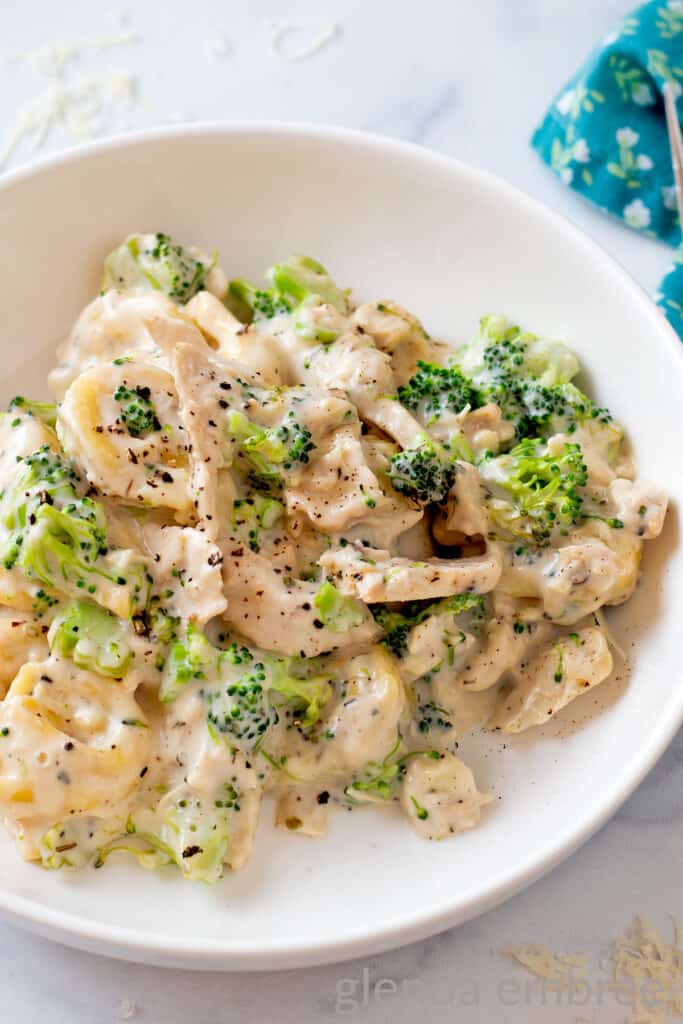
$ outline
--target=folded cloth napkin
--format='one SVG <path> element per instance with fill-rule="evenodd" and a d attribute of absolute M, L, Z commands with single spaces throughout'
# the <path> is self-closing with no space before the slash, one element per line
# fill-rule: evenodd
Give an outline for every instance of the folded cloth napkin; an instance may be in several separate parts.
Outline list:
<path fill-rule="evenodd" d="M 605 210 L 621 218 L 629 227 L 677 246 L 681 237 L 662 95 L 663 86 L 668 81 L 676 97 L 680 117 L 683 106 L 683 0 L 649 0 L 626 17 L 616 31 L 607 36 L 560 93 L 533 136 L 532 145 L 562 181 Z M 673 270 L 663 280 L 656 299 L 674 328 L 683 337 L 683 247 L 679 248 Z"/>

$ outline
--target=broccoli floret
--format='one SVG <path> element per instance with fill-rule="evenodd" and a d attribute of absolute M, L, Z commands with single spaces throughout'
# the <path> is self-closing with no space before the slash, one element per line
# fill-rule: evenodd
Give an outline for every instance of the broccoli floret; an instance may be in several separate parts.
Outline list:
<path fill-rule="evenodd" d="M 131 436 L 137 438 L 143 437 L 153 432 L 161 430 L 161 425 L 152 402 L 150 389 L 146 386 L 130 388 L 121 385 L 115 390 L 113 398 L 122 405 L 120 418 Z"/>
<path fill-rule="evenodd" d="M 458 351 L 455 361 L 463 372 L 476 381 L 483 376 L 491 380 L 506 380 L 512 377 L 531 377 L 548 386 L 569 382 L 580 370 L 576 357 L 563 343 L 542 338 L 527 332 L 523 332 L 516 326 L 509 326 L 503 316 L 487 315 L 481 319 L 479 334 L 471 344 Z"/>
<path fill-rule="evenodd" d="M 28 399 L 22 396 L 15 396 L 10 402 L 8 407 L 9 411 L 17 410 L 21 412 L 35 417 L 39 419 L 49 427 L 54 429 L 56 424 L 56 405 L 49 403 Z"/>
<path fill-rule="evenodd" d="M 564 444 L 556 451 L 550 451 L 546 442 L 539 439 L 526 439 L 506 454 L 495 458 L 484 459 L 478 468 L 482 477 L 492 491 L 488 504 L 490 517 L 505 533 L 524 538 L 540 546 L 548 545 L 555 530 L 565 532 L 582 517 L 583 499 L 579 491 L 587 482 L 587 470 L 580 445 Z"/>
<path fill-rule="evenodd" d="M 102 289 L 124 289 L 138 287 L 149 287 L 163 292 L 175 301 L 184 304 L 194 295 L 205 288 L 207 276 L 213 265 L 196 258 L 180 245 L 174 244 L 169 236 L 163 233 L 142 235 L 131 235 L 105 259 Z"/>
<path fill-rule="evenodd" d="M 364 621 L 366 613 L 363 604 L 354 598 L 342 595 L 332 583 L 325 581 L 320 587 L 313 601 L 323 625 L 335 632 L 341 633 L 349 631 L 359 625 Z"/>
<path fill-rule="evenodd" d="M 234 500 L 233 505 L 231 523 L 232 529 L 236 535 L 242 538 L 252 551 L 256 552 L 260 550 L 262 533 L 275 527 L 284 514 L 284 507 L 281 501 L 259 494 L 249 494 L 246 498 Z"/>
<path fill-rule="evenodd" d="M 85 487 L 71 464 L 46 444 L 37 451 L 19 460 L 17 482 L 4 492 L 0 506 L 0 521 L 6 532 L 0 552 L 0 560 L 8 571 L 16 565 L 28 578 L 36 579 L 57 590 L 79 598 L 81 591 L 99 602 L 98 583 L 104 580 L 119 586 L 128 586 L 128 581 L 116 571 L 115 556 L 108 556 L 105 513 L 102 505 L 83 494 Z M 142 579 L 144 575 L 141 565 L 130 569 L 136 577 L 131 599 L 133 603 L 144 603 Z"/>
<path fill-rule="evenodd" d="M 296 422 L 293 411 L 289 413 L 284 422 L 279 427 L 263 428 L 253 423 L 241 412 L 231 411 L 228 417 L 228 431 L 238 447 L 238 452 L 250 465 L 246 476 L 256 489 L 269 491 L 282 485 L 282 471 L 289 471 L 298 464 L 305 464 L 309 462 L 311 452 L 315 447 L 310 431 Z"/>
<path fill-rule="evenodd" d="M 355 802 L 360 799 L 385 801 L 394 798 L 398 787 L 406 772 L 409 759 L 419 754 L 437 760 L 443 756 L 436 750 L 420 751 L 411 751 L 396 760 L 394 757 L 400 745 L 400 736 L 392 749 L 380 763 L 372 761 L 368 763 L 362 775 L 345 788 L 344 793 L 351 802 Z"/>
<path fill-rule="evenodd" d="M 418 371 L 407 384 L 398 387 L 398 398 L 402 405 L 416 413 L 428 427 L 437 420 L 444 412 L 459 413 L 468 406 L 474 406 L 476 402 L 476 393 L 471 381 L 466 378 L 459 369 L 452 367 L 443 367 L 423 361 L 418 361 Z"/>
<path fill-rule="evenodd" d="M 228 302 L 235 314 L 244 322 L 263 319 L 271 319 L 279 315 L 291 312 L 292 307 L 289 301 L 274 288 L 266 288 L 262 289 L 244 279 L 234 279 L 229 283 L 228 294 Z"/>
<path fill-rule="evenodd" d="M 223 876 L 225 856 L 229 845 L 229 810 L 239 808 L 239 792 L 233 783 L 226 783 L 220 797 L 211 799 L 185 786 L 175 792 L 171 801 L 168 797 L 160 838 L 165 847 L 172 851 L 173 859 L 187 879 L 213 884 Z"/>
<path fill-rule="evenodd" d="M 347 294 L 336 285 L 325 268 L 313 258 L 301 255 L 294 255 L 284 262 L 273 266 L 267 271 L 267 278 L 278 294 L 284 297 L 294 305 L 310 300 L 314 297 L 333 306 L 341 312 L 346 312 L 348 307 Z"/>
<path fill-rule="evenodd" d="M 67 608 L 64 614 L 53 622 L 48 635 L 51 653 L 71 660 L 79 667 L 118 678 L 125 674 L 133 658 L 133 653 L 126 638 L 126 629 L 124 623 L 110 612 L 86 601 L 74 601 Z"/>
<path fill-rule="evenodd" d="M 164 703 L 174 701 L 185 685 L 194 680 L 205 680 L 212 677 L 216 670 L 218 652 L 200 630 L 190 621 L 183 637 L 172 643 L 164 666 L 161 686 L 159 692 L 159 700 Z"/>
<path fill-rule="evenodd" d="M 389 477 L 395 490 L 423 504 L 442 502 L 446 497 L 455 479 L 456 469 L 452 456 L 434 442 L 425 438 L 416 447 L 404 450 L 392 456 Z"/>
<path fill-rule="evenodd" d="M 267 676 L 265 666 L 262 662 L 256 662 L 242 675 L 226 684 L 219 690 L 205 690 L 203 694 L 209 728 L 239 741 L 250 750 L 257 747 L 268 728 L 277 721 L 277 713 L 269 701 L 266 688 Z"/>
<path fill-rule="evenodd" d="M 296 659 L 269 659 L 254 662 L 252 653 L 242 647 L 237 655 L 239 662 L 249 664 L 248 670 L 238 677 L 229 681 L 218 689 L 204 689 L 203 696 L 207 709 L 207 719 L 210 729 L 239 741 L 251 751 L 257 748 L 269 727 L 278 721 L 278 709 L 290 706 L 301 728 L 309 728 L 317 722 L 322 708 L 330 697 L 332 690 L 329 678 L 325 676 L 300 677 L 292 673 L 300 666 Z M 234 652 L 228 652 L 228 663 L 235 664 Z"/>
<path fill-rule="evenodd" d="M 407 602 L 401 605 L 400 610 L 390 608 L 385 605 L 375 604 L 369 607 L 373 616 L 384 632 L 383 645 L 397 657 L 402 657 L 407 651 L 408 642 L 411 631 L 431 616 L 438 616 L 447 614 L 462 615 L 469 613 L 474 620 L 482 619 L 484 615 L 484 596 L 465 592 L 433 602 L 427 601 Z"/>
<path fill-rule="evenodd" d="M 297 723 L 303 728 L 310 728 L 318 721 L 321 711 L 332 694 L 332 685 L 329 677 L 321 675 L 303 677 L 293 674 L 301 668 L 302 663 L 297 659 L 288 658 L 269 661 L 269 688 L 282 697 L 291 705 L 296 715 Z"/>

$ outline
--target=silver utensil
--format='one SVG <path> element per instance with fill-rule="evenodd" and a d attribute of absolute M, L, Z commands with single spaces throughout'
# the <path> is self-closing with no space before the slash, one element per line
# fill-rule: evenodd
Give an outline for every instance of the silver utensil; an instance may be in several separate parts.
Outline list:
<path fill-rule="evenodd" d="M 674 94 L 668 81 L 663 88 L 664 103 L 674 176 L 677 205 L 680 223 L 683 227 L 683 139 Z"/>

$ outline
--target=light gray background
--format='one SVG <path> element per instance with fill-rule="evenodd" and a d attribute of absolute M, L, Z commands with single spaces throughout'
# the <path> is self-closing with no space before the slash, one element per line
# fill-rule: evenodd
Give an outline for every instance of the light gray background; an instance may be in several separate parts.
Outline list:
<path fill-rule="evenodd" d="M 558 184 L 528 147 L 529 135 L 556 91 L 590 49 L 632 5 L 619 0 L 327 0 L 314 4 L 295 0 L 139 2 L 120 12 L 93 4 L 36 0 L 3 5 L 2 49 L 25 51 L 47 41 L 117 33 L 127 9 L 125 29 L 139 33 L 139 42 L 101 54 L 86 54 L 66 68 L 63 81 L 72 84 L 104 69 L 126 69 L 136 77 L 139 101 L 130 109 L 115 104 L 100 117 L 101 132 L 203 118 L 285 118 L 334 123 L 394 135 L 440 150 L 496 172 L 570 217 L 608 249 L 651 292 L 666 269 L 671 252 L 607 219 Z M 76 953 L 0 924 L 2 1021 L 60 1024 L 110 1024 L 135 1007 L 133 1020 L 151 1024 L 252 1024 L 274 1021 L 299 1024 L 336 1019 L 407 1024 L 418 1014 L 431 1022 L 617 1023 L 625 1020 L 629 1010 L 603 989 L 608 979 L 600 967 L 600 951 L 641 911 L 666 931 L 669 914 L 681 913 L 683 741 L 681 735 L 614 820 L 563 866 L 496 911 L 451 932 L 380 957 L 327 968 L 256 976 L 167 972 Z M 495 951 L 524 942 L 543 942 L 556 951 L 586 951 L 593 991 L 585 1006 L 542 1001 L 540 993 L 524 992 L 526 974 Z M 31 61 L 0 62 L 0 130 L 9 133 L 21 106 L 52 84 Z M 301 63 L 286 63 L 272 51 L 272 26 L 298 19 L 311 37 L 323 23 L 337 22 L 338 34 L 320 53 Z M 43 152 L 74 143 L 68 132 L 59 128 L 48 137 Z M 10 167 L 32 158 L 30 145 L 18 148 Z M 231 52 L 219 57 L 225 37 Z"/>

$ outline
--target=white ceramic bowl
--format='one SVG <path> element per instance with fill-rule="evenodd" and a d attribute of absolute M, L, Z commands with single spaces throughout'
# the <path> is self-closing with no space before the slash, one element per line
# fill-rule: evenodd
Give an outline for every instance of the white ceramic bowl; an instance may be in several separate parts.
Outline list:
<path fill-rule="evenodd" d="M 569 223 L 499 180 L 440 156 L 397 142 L 342 131 L 267 124 L 187 126 L 96 145 L 9 176 L 0 184 L 0 276 L 3 286 L 1 399 L 42 390 L 55 343 L 96 291 L 103 256 L 121 237 L 134 230 L 163 230 L 212 252 L 215 246 L 228 273 L 258 277 L 267 265 L 295 250 L 315 255 L 361 298 L 392 296 L 418 314 L 434 334 L 459 342 L 469 336 L 483 312 L 502 311 L 533 329 L 566 340 L 583 359 L 595 395 L 627 425 L 643 473 L 667 486 L 675 502 L 663 537 L 647 549 L 644 578 L 634 599 L 611 617 L 616 632 L 633 657 L 633 670 L 572 705 L 549 729 L 506 744 L 486 734 L 462 744 L 481 784 L 499 796 L 478 829 L 440 845 L 425 843 L 389 810 L 334 815 L 329 838 L 320 842 L 274 831 L 266 805 L 253 860 L 246 870 L 211 888 L 181 882 L 174 873 L 153 875 L 122 859 L 76 875 L 47 873 L 19 861 L 9 840 L 0 840 L 0 911 L 36 932 L 85 949 L 151 963 L 201 968 L 258 969 L 306 965 L 366 954 L 429 935 L 489 909 L 556 865 L 607 820 L 657 760 L 683 720 L 680 636 L 683 613 L 682 560 L 676 510 L 683 502 L 680 443 L 683 432 L 683 348 L 656 308 L 615 262 Z"/>

